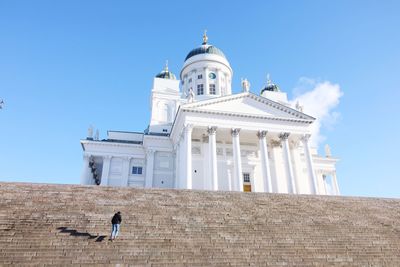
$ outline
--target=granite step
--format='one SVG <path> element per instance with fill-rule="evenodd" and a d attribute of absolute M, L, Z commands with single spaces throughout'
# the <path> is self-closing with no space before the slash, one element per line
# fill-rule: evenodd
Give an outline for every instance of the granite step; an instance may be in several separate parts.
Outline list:
<path fill-rule="evenodd" d="M 89 186 L 10 183 L 0 183 L 0 265 L 104 265 L 161 266 L 352 266 L 400 266 L 400 200 L 394 199 L 254 193 L 121 188 Z M 109 241 L 111 216 L 119 209 L 122 213 L 123 219 L 120 236 L 115 242 Z"/>

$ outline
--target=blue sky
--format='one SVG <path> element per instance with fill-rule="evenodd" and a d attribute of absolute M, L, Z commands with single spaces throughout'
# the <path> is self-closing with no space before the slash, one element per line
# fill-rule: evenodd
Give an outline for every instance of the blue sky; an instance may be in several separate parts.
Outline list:
<path fill-rule="evenodd" d="M 167 58 L 172 71 L 178 75 L 187 52 L 200 44 L 203 30 L 208 29 L 209 42 L 222 49 L 228 58 L 234 71 L 233 92 L 240 92 L 240 77 L 247 77 L 252 85 L 251 90 L 257 94 L 265 82 L 267 72 L 292 99 L 302 77 L 322 82 L 326 81 L 339 85 L 343 96 L 332 112 L 339 115 L 333 125 L 322 127 L 320 133 L 326 137 L 321 145 L 330 144 L 333 155 L 341 159 L 337 166 L 339 185 L 343 195 L 399 197 L 400 177 L 398 170 L 400 145 L 398 134 L 400 129 L 397 109 L 400 93 L 400 2 L 396 1 L 183 1 L 0 1 L 0 97 L 7 103 L 0 113 L 0 180 L 61 183 L 78 183 L 82 167 L 82 151 L 79 140 L 85 137 L 90 123 L 100 130 L 100 137 L 105 138 L 107 130 L 141 131 L 147 127 L 149 116 L 149 97 L 153 76 L 161 71 Z"/>

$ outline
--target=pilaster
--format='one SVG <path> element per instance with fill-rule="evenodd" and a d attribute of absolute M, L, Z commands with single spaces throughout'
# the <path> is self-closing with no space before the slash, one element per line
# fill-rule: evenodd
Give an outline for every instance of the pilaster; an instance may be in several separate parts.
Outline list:
<path fill-rule="evenodd" d="M 146 152 L 146 169 L 145 184 L 145 188 L 151 188 L 153 184 L 153 180 L 154 164 L 154 155 L 155 151 L 152 149 L 148 149 Z"/>
<path fill-rule="evenodd" d="M 121 185 L 124 186 L 128 186 L 128 181 L 130 173 L 129 164 L 130 166 L 130 161 L 131 157 L 127 156 L 126 156 L 121 159 L 123 159 L 122 172 L 122 176 Z"/>
<path fill-rule="evenodd" d="M 92 184 L 88 182 L 90 181 L 89 180 L 90 176 L 89 176 L 91 173 L 90 169 L 89 164 L 90 155 L 86 154 L 84 154 L 83 157 L 83 166 L 82 170 L 81 179 L 80 181 L 81 185 L 85 185 Z"/>
<path fill-rule="evenodd" d="M 108 180 L 110 169 L 110 165 L 112 156 L 108 155 L 104 156 L 103 157 L 103 165 L 101 181 L 101 186 L 107 186 L 108 184 Z"/>

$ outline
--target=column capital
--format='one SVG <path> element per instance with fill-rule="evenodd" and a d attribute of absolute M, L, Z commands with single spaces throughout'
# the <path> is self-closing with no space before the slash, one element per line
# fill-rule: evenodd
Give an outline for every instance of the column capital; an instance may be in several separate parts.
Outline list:
<path fill-rule="evenodd" d="M 267 134 L 267 131 L 266 131 L 261 130 L 257 132 L 257 137 L 260 139 L 265 138 Z"/>
<path fill-rule="evenodd" d="M 283 132 L 285 133 L 281 133 L 279 136 L 280 140 L 283 141 L 287 140 L 290 134 L 291 133 Z"/>
<path fill-rule="evenodd" d="M 110 155 L 104 155 L 103 158 L 109 160 L 113 157 Z"/>
<path fill-rule="evenodd" d="M 193 124 L 186 123 L 185 125 L 184 123 L 184 130 L 187 132 L 191 132 L 193 128 Z"/>
<path fill-rule="evenodd" d="M 208 135 L 215 135 L 216 133 L 217 127 L 215 126 L 209 126 L 207 130 Z"/>
<path fill-rule="evenodd" d="M 234 137 L 239 135 L 240 129 L 241 128 L 232 128 L 231 131 L 231 135 Z"/>
<path fill-rule="evenodd" d="M 308 142 L 311 136 L 310 134 L 304 134 L 301 138 L 302 141 L 304 142 Z"/>

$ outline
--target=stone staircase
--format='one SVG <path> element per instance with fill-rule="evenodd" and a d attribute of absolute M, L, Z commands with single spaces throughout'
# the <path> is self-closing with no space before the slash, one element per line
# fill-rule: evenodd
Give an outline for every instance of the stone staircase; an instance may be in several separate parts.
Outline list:
<path fill-rule="evenodd" d="M 6 183 L 0 183 L 0 265 L 100 265 L 163 266 L 400 266 L 400 199 L 389 199 L 250 193 L 119 188 L 88 186 Z M 123 219 L 120 238 L 113 242 L 109 241 L 110 221 L 113 214 L 119 209 L 122 213 Z"/>

